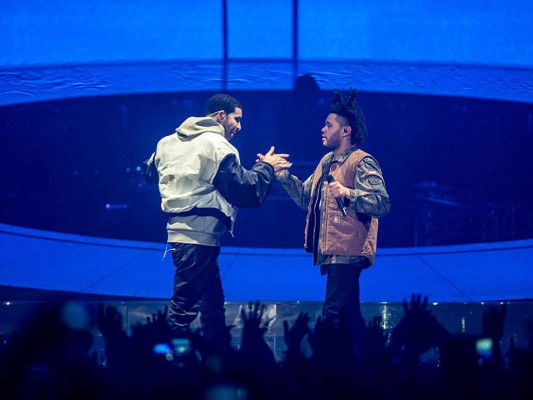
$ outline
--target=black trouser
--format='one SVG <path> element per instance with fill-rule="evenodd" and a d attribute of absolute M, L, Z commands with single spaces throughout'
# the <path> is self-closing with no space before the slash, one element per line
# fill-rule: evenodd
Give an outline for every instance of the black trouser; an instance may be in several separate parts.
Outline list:
<path fill-rule="evenodd" d="M 362 315 L 360 303 L 360 291 L 359 280 L 361 272 L 363 268 L 358 265 L 336 264 L 327 265 L 327 282 L 325 298 L 322 310 L 322 315 L 324 320 L 329 322 L 338 329 L 345 324 L 356 335 L 365 325 L 365 321 Z"/>
<path fill-rule="evenodd" d="M 187 331 L 200 312 L 201 329 L 202 334 L 208 341 L 222 344 L 229 341 L 230 336 L 226 326 L 225 319 L 224 296 L 217 258 L 220 252 L 220 247 L 181 243 L 173 243 L 172 255 L 175 268 L 174 283 L 174 292 L 169 305 L 167 317 L 170 327 L 174 334 L 178 335 Z"/>

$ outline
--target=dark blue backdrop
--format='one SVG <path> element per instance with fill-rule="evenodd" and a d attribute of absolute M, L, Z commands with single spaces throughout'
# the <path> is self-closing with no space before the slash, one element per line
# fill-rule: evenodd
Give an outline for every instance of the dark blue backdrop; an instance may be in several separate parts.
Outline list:
<path fill-rule="evenodd" d="M 533 133 L 533 46 L 533 2 L 523 0 L 430 2 L 419 0 L 404 2 L 324 1 L 271 0 L 250 2 L 243 0 L 125 2 L 116 0 L 106 2 L 10 0 L 0 3 L 0 156 L 5 165 L 0 171 L 0 221 L 10 224 L 98 236 L 164 242 L 164 217 L 160 214 L 156 189 L 145 185 L 136 169 L 152 151 L 158 138 L 172 131 L 187 116 L 201 113 L 207 96 L 225 90 L 241 99 L 245 107 L 244 130 L 235 140 L 245 165 L 253 165 L 255 154 L 273 145 L 292 154 L 295 173 L 303 178 L 308 175 L 323 152 L 319 136 L 332 88 L 359 87 L 361 104 L 371 133 L 365 146 L 381 163 L 394 208 L 380 226 L 380 247 L 398 247 L 498 241 L 533 237 L 531 159 Z M 276 185 L 267 203 L 257 210 L 240 210 L 234 238 L 224 238 L 229 246 L 302 247 L 303 215 Z M 321 90 L 295 90 L 298 77 L 307 73 L 312 75 Z"/>

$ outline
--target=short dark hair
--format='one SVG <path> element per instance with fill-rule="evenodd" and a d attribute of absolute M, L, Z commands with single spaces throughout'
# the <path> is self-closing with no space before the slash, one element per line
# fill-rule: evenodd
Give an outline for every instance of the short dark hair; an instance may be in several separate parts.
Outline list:
<path fill-rule="evenodd" d="M 216 94 L 209 99 L 206 105 L 206 110 L 205 108 L 206 115 L 212 114 L 222 110 L 229 114 L 234 112 L 236 108 L 243 108 L 240 102 L 231 96 L 224 94 Z"/>
<path fill-rule="evenodd" d="M 365 118 L 361 110 L 356 101 L 356 98 L 358 93 L 356 89 L 350 88 L 346 96 L 341 91 L 335 90 L 331 102 L 330 112 L 341 116 L 345 121 L 344 126 L 348 125 L 352 128 L 351 139 L 351 144 L 361 144 L 366 139 L 368 132 L 366 125 Z"/>

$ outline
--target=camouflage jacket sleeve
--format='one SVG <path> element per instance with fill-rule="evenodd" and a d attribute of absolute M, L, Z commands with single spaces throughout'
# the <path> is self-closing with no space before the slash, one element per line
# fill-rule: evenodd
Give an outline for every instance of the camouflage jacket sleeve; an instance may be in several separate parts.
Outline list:
<path fill-rule="evenodd" d="M 307 179 L 303 182 L 299 180 L 299 178 L 291 174 L 287 170 L 283 170 L 277 177 L 278 180 L 282 186 L 296 204 L 301 208 L 305 210 L 307 209 L 310 199 L 310 195 L 313 177 L 312 175 Z"/>
<path fill-rule="evenodd" d="M 366 157 L 358 164 L 354 182 L 354 189 L 350 189 L 350 201 L 349 208 L 361 213 L 377 218 L 382 217 L 388 213 L 390 209 L 390 200 L 385 185 L 381 170 L 377 162 L 371 157 Z"/>

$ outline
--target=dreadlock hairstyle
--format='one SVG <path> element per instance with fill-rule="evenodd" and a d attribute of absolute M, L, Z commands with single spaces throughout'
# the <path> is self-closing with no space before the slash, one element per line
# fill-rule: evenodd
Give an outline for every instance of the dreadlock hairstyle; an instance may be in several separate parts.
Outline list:
<path fill-rule="evenodd" d="M 352 128 L 351 139 L 351 144 L 361 144 L 367 137 L 368 133 L 364 116 L 356 101 L 357 94 L 357 90 L 350 87 L 350 88 L 346 96 L 341 91 L 335 90 L 331 102 L 330 112 L 338 115 L 342 117 L 346 120 L 346 124 Z"/>

